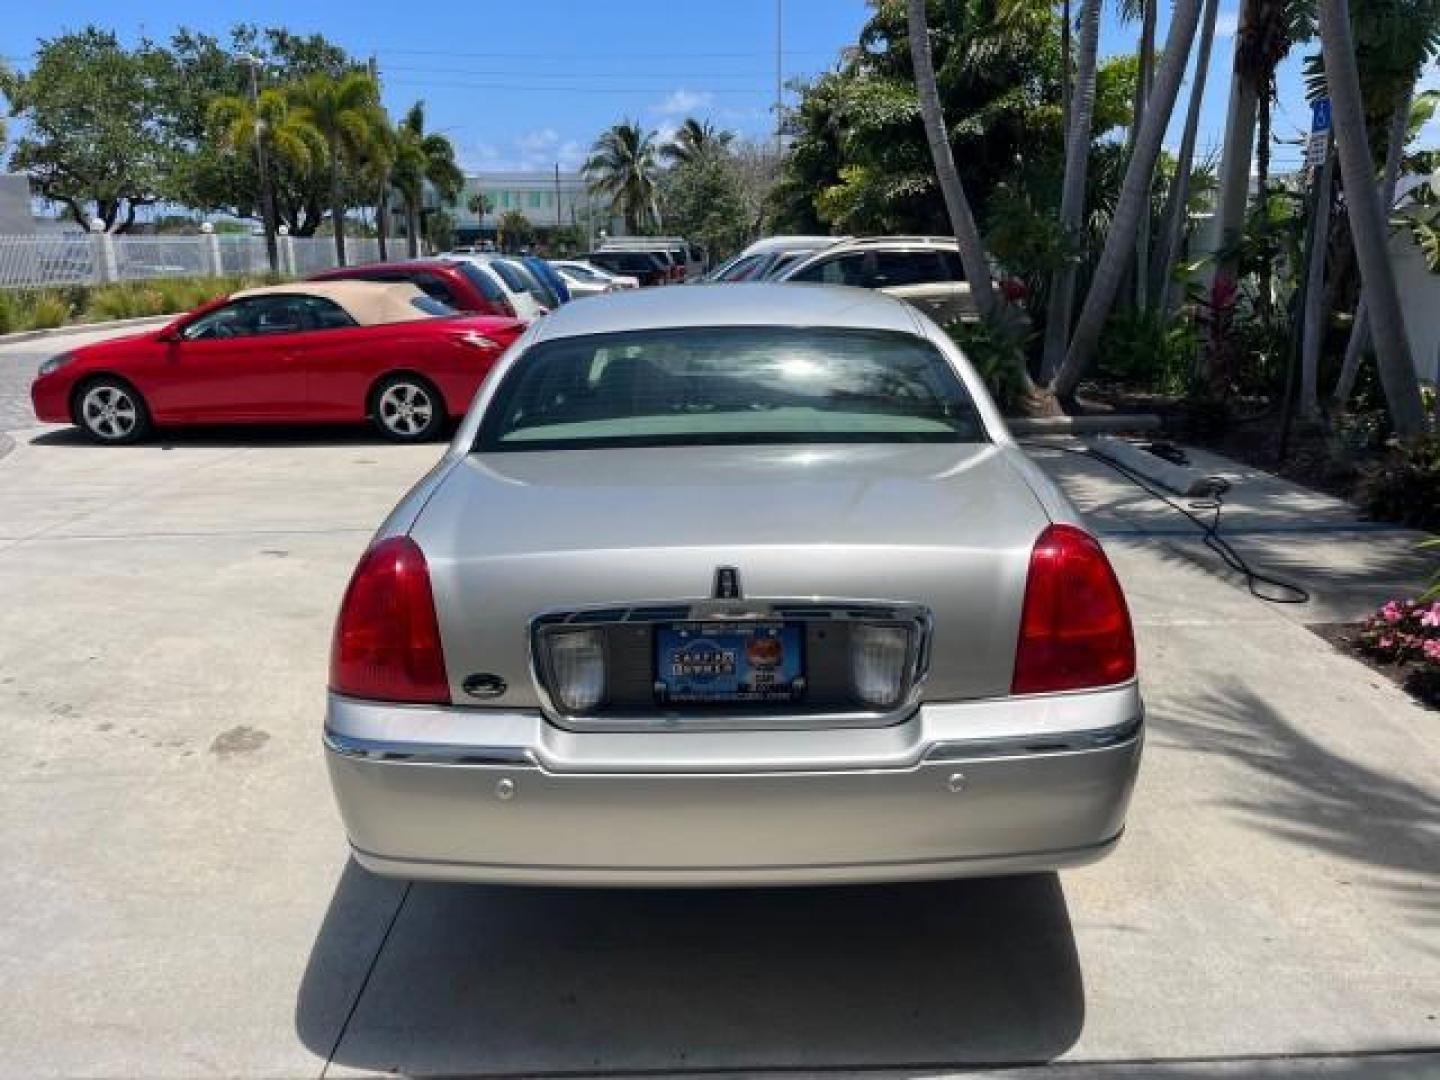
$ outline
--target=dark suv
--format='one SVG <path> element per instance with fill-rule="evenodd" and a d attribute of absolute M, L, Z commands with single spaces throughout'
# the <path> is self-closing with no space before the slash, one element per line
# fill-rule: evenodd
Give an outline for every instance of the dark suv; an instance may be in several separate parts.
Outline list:
<path fill-rule="evenodd" d="M 410 282 L 430 296 L 461 312 L 515 318 L 516 313 L 504 290 L 483 267 L 460 260 L 432 259 L 368 264 L 337 268 L 312 275 L 310 280 L 359 280 L 383 282 Z"/>
<path fill-rule="evenodd" d="M 580 258 L 613 273 L 636 277 L 641 287 L 665 284 L 670 279 L 671 269 L 668 263 L 659 256 L 648 252 L 613 250 L 593 252 Z"/>

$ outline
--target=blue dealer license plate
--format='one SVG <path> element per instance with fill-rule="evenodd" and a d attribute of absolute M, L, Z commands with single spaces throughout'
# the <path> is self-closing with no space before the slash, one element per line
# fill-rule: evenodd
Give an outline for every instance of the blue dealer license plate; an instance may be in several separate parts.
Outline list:
<path fill-rule="evenodd" d="M 778 623 L 720 622 L 712 623 L 679 623 L 655 629 L 657 698 L 664 704 L 780 703 L 797 701 L 804 695 L 803 626 Z"/>

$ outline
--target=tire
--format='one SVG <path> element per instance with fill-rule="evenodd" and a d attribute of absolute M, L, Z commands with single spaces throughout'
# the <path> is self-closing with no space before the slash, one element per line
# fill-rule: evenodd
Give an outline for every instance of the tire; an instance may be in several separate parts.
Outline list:
<path fill-rule="evenodd" d="M 372 394 L 371 419 L 384 437 L 399 442 L 421 442 L 433 440 L 439 436 L 447 420 L 443 399 L 433 384 L 420 376 L 400 374 L 388 376 L 377 384 Z"/>
<path fill-rule="evenodd" d="M 107 445 L 126 445 L 140 442 L 152 434 L 153 424 L 143 396 L 128 382 L 114 377 L 104 376 L 86 381 L 75 394 L 74 420 L 77 426 L 93 441 Z"/>

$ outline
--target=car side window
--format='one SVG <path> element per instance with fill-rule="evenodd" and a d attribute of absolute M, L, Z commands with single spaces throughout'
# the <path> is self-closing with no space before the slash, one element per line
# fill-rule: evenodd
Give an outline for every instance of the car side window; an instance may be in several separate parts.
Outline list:
<path fill-rule="evenodd" d="M 962 282 L 966 281 L 963 265 L 958 252 L 945 250 L 940 253 L 947 279 L 954 282 Z"/>
<path fill-rule="evenodd" d="M 853 252 L 848 254 L 838 255 L 814 264 L 800 271 L 789 280 L 864 287 L 869 285 L 869 280 L 873 271 L 874 253 Z"/>
<path fill-rule="evenodd" d="M 870 285 L 876 288 L 882 288 L 924 284 L 947 280 L 949 276 L 945 271 L 936 253 L 932 251 L 881 251 L 876 253 L 876 270 Z"/>
<path fill-rule="evenodd" d="M 459 299 L 449 285 L 436 275 L 428 273 L 419 273 L 408 279 L 427 295 L 457 310 L 465 306 Z"/>
<path fill-rule="evenodd" d="M 211 340 L 302 332 L 317 329 L 332 329 L 356 326 L 355 321 L 337 304 L 320 296 L 278 295 L 241 298 L 203 316 L 188 325 L 182 332 L 184 340 Z"/>
<path fill-rule="evenodd" d="M 305 324 L 301 329 L 315 329 L 320 330 L 349 328 L 358 325 L 355 321 L 342 307 L 330 300 L 320 297 L 311 296 L 301 298 L 305 309 L 304 316 Z"/>

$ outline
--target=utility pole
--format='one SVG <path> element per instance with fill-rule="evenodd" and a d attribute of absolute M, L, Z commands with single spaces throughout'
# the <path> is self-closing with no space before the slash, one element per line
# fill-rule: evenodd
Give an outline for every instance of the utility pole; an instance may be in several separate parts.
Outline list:
<path fill-rule="evenodd" d="M 782 154 L 783 86 L 783 0 L 776 0 L 776 56 L 775 89 L 775 148 L 777 164 Z"/>
<path fill-rule="evenodd" d="M 555 193 L 555 238 L 552 246 L 558 254 L 559 240 L 559 234 L 562 227 L 561 196 L 560 166 L 557 160 L 554 169 Z"/>
<path fill-rule="evenodd" d="M 261 215 L 269 270 L 272 275 L 279 274 L 279 263 L 275 224 L 275 213 L 273 192 L 265 148 L 266 126 L 259 109 L 258 69 L 261 63 L 261 58 L 246 52 L 238 58 L 249 67 L 249 77 L 250 95 L 254 117 L 254 139 L 261 194 Z"/>

